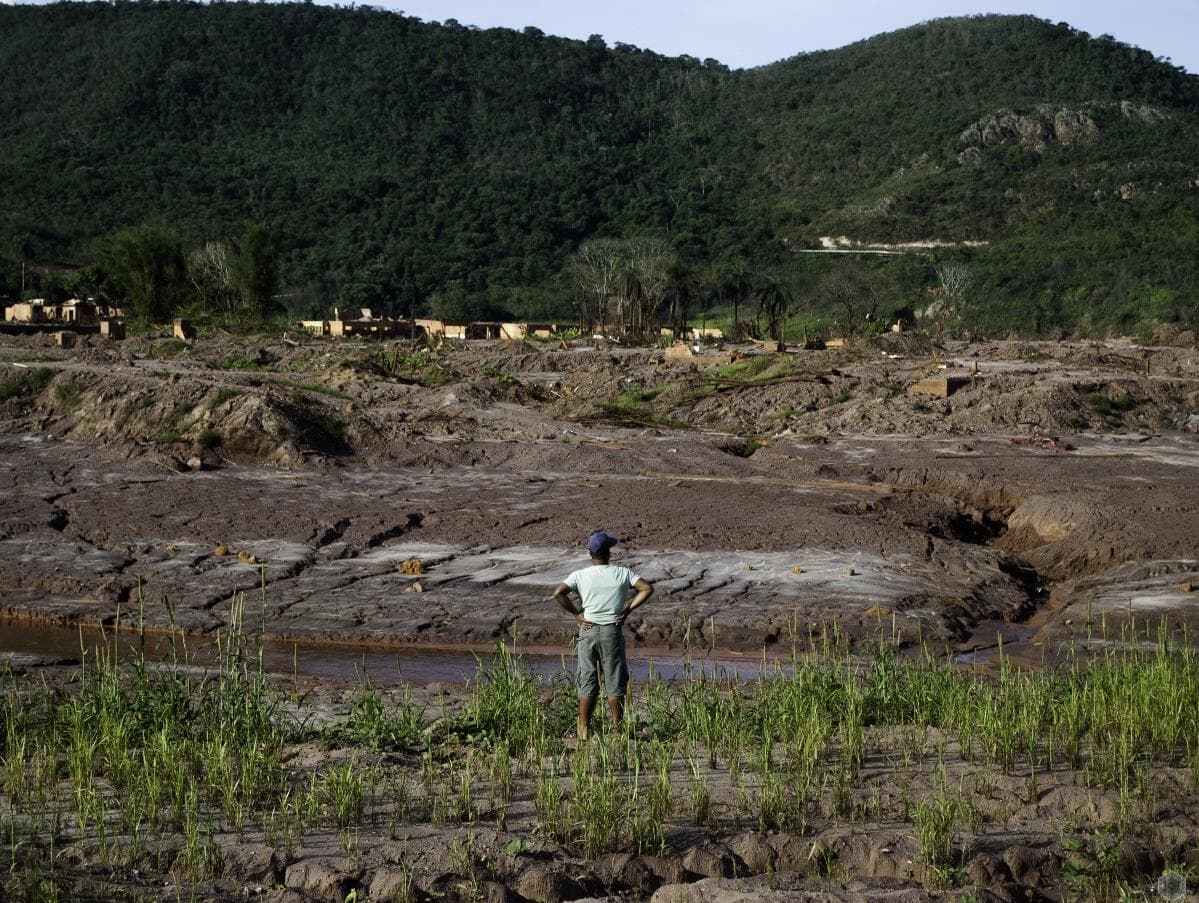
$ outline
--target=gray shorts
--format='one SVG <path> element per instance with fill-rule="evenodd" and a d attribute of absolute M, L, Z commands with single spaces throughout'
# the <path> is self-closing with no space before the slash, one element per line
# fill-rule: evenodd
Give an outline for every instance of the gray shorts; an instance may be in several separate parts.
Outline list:
<path fill-rule="evenodd" d="M 626 660 L 623 630 L 620 625 L 596 625 L 580 632 L 577 644 L 578 662 L 576 679 L 579 696 L 594 698 L 599 695 L 597 668 L 602 670 L 604 691 L 606 698 L 617 698 L 625 696 L 629 675 Z"/>

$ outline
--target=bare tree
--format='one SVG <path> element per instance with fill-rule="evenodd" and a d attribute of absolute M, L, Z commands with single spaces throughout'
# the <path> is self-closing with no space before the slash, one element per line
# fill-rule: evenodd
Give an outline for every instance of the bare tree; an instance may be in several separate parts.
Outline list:
<path fill-rule="evenodd" d="M 580 246 L 570 260 L 569 268 L 580 291 L 579 298 L 583 306 L 580 312 L 583 320 L 597 325 L 602 331 L 605 325 L 604 315 L 608 299 L 615 294 L 621 257 L 621 242 L 616 239 L 590 239 Z"/>
<path fill-rule="evenodd" d="M 961 299 L 972 285 L 974 280 L 972 272 L 965 266 L 952 264 L 942 264 L 937 266 L 935 271 L 943 291 L 947 297 L 957 300 Z"/>
<path fill-rule="evenodd" d="M 935 272 L 939 280 L 942 297 L 942 304 L 935 321 L 937 336 L 943 335 L 947 322 L 952 318 L 961 318 L 965 305 L 965 296 L 975 280 L 973 274 L 965 265 L 944 263 L 936 265 Z"/>
<path fill-rule="evenodd" d="M 580 291 L 580 297 L 587 300 L 589 309 L 584 311 L 585 319 L 589 316 L 603 328 L 609 299 L 616 298 L 616 326 L 621 331 L 640 336 L 646 335 L 653 325 L 657 309 L 670 293 L 672 269 L 678 259 L 670 243 L 656 239 L 592 239 L 581 245 L 571 260 L 570 267 Z"/>
<path fill-rule="evenodd" d="M 220 241 L 209 241 L 188 256 L 188 275 L 198 295 L 207 307 L 218 309 L 229 314 L 235 293 L 228 245 Z"/>
<path fill-rule="evenodd" d="M 658 239 L 643 238 L 626 241 L 627 265 L 635 275 L 639 290 L 635 298 L 630 299 L 631 332 L 639 336 L 646 336 L 654 325 L 657 311 L 669 293 L 671 285 L 671 274 L 678 257 L 669 243 Z"/>
<path fill-rule="evenodd" d="M 840 308 L 842 312 L 841 325 L 846 337 L 854 337 L 865 323 L 873 321 L 877 314 L 880 298 L 878 287 L 858 269 L 846 268 L 831 273 L 822 280 L 818 288 L 819 293 L 830 303 Z"/>

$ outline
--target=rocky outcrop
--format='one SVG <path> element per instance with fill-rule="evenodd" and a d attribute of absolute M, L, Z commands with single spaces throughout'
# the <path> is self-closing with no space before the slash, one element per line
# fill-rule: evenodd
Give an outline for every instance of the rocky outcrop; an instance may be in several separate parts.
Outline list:
<path fill-rule="evenodd" d="M 1136 104 L 1130 101 L 1124 100 L 1117 105 L 1121 116 L 1128 120 L 1148 125 L 1156 125 L 1166 121 L 1170 117 L 1165 112 L 1156 108 Z"/>
<path fill-rule="evenodd" d="M 1045 104 L 1038 105 L 1032 112 L 1022 113 L 1006 108 L 984 116 L 964 129 L 958 142 L 965 147 L 958 157 L 963 165 L 978 166 L 983 162 L 981 148 L 995 145 L 1018 144 L 1037 153 L 1045 153 L 1053 144 L 1066 147 L 1087 145 L 1097 139 L 1100 133 L 1098 118 L 1115 114 L 1125 120 L 1149 126 L 1160 124 L 1170 118 L 1164 111 L 1125 100 L 1115 104 L 1090 104 L 1080 110 Z"/>
<path fill-rule="evenodd" d="M 1088 144 L 1098 137 L 1099 128 L 1094 119 L 1086 112 L 1042 105 L 1028 115 L 1005 109 L 983 117 L 965 129 L 958 140 L 969 149 L 1001 144 L 1018 144 L 1037 153 L 1043 153 L 1053 144 L 1068 146 Z"/>

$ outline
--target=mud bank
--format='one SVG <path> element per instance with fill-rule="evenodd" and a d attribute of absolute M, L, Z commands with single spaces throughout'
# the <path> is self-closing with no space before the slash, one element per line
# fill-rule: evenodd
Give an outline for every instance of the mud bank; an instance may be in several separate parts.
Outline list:
<path fill-rule="evenodd" d="M 1199 577 L 1192 554 L 1199 525 L 1195 478 L 1199 450 L 1191 440 L 1089 441 L 1067 455 L 997 439 L 840 439 L 819 444 L 781 440 L 706 476 L 669 463 L 692 437 L 679 432 L 612 430 L 600 442 L 643 449 L 633 457 L 589 444 L 581 455 L 567 439 L 524 448 L 517 463 L 429 469 L 360 467 L 291 471 L 235 465 L 194 473 L 175 473 L 146 460 L 115 461 L 86 446 L 26 437 L 3 439 L 0 569 L 4 616 L 58 623 L 112 624 L 120 610 L 154 628 L 210 633 L 228 625 L 233 598 L 245 594 L 248 626 L 273 639 L 486 648 L 507 636 L 524 646 L 566 648 L 571 626 L 547 597 L 554 584 L 585 559 L 571 545 L 600 524 L 621 532 L 620 559 L 657 584 L 655 601 L 630 623 L 633 643 L 647 648 L 786 652 L 833 626 L 853 643 L 881 636 L 962 646 L 989 640 L 972 635 L 977 624 L 1025 621 L 1043 606 L 1051 580 L 1057 587 L 1041 626 L 1056 640 L 1094 635 L 1094 619 L 1079 618 L 1077 605 L 1104 612 L 1114 635 L 1128 618 L 1189 624 Z M 422 574 L 402 573 L 407 560 L 420 560 Z M 602 458 L 616 453 L 630 468 Z M 1095 587 L 1106 589 L 1097 609 Z"/>

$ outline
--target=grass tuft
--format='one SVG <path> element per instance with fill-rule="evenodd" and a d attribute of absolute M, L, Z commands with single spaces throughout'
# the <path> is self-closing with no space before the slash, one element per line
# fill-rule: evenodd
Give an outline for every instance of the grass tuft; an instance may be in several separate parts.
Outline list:
<path fill-rule="evenodd" d="M 46 367 L 41 367 L 21 373 L 12 379 L 0 381 L 0 404 L 14 398 L 27 398 L 35 396 L 41 393 L 53 378 L 53 371 Z"/>

